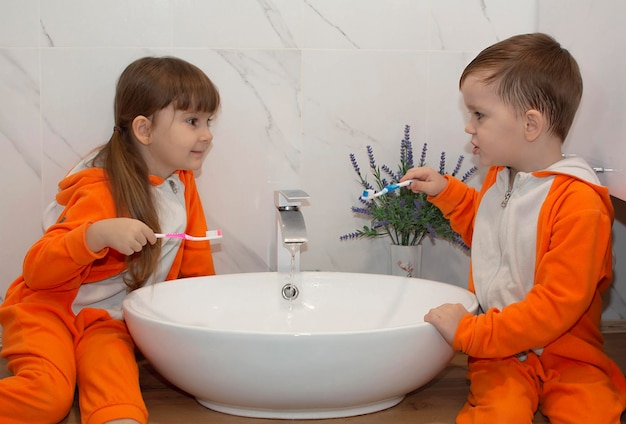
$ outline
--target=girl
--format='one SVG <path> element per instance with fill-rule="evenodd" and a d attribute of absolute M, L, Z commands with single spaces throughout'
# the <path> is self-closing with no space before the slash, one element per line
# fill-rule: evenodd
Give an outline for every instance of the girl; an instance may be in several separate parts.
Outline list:
<path fill-rule="evenodd" d="M 185 277 L 215 274 L 209 241 L 156 240 L 155 233 L 185 233 L 204 236 L 207 226 L 192 172 L 200 169 L 213 139 L 209 124 L 219 107 L 220 100 L 216 87 L 200 69 L 180 59 L 146 57 L 131 63 L 119 77 L 115 99 L 115 127 L 109 142 L 82 161 L 60 183 L 55 206 L 60 212 L 56 221 L 26 255 L 21 276 L 13 282 L 0 309 L 3 342 L 1 354 L 13 375 L 0 381 L 0 423 L 59 423 L 70 411 L 77 386 L 82 423 L 147 423 L 148 415 L 140 391 L 133 344 L 121 314 L 121 303 L 128 292 L 149 283 Z"/>

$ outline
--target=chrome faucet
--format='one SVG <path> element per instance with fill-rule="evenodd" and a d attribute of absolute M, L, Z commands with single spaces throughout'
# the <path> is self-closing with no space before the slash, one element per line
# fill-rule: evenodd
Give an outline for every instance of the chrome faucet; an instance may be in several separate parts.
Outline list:
<path fill-rule="evenodd" d="M 299 270 L 300 246 L 308 241 L 304 219 L 300 209 L 302 201 L 308 199 L 309 195 L 305 192 L 301 190 L 280 190 L 274 192 L 274 201 L 276 208 L 276 244 L 275 265 L 274 270 L 281 272 L 290 272 L 291 268 L 292 255 L 294 257 L 295 265 L 295 270 Z"/>

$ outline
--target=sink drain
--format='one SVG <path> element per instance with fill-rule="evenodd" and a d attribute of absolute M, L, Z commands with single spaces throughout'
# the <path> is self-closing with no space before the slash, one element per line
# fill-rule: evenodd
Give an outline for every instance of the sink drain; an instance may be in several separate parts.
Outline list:
<path fill-rule="evenodd" d="M 285 284 L 282 288 L 282 297 L 287 300 L 292 300 L 298 297 L 299 293 L 299 289 L 295 285 L 288 283 L 289 284 Z"/>

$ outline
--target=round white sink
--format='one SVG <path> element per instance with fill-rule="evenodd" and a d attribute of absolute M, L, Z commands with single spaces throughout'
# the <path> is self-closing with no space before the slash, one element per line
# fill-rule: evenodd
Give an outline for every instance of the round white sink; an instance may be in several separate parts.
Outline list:
<path fill-rule="evenodd" d="M 123 305 L 126 322 L 138 347 L 159 373 L 176 386 L 192 395 L 203 405 L 216 411 L 248 417 L 294 419 L 334 418 L 370 413 L 394 406 L 408 393 L 424 385 L 444 369 L 455 353 L 432 326 L 422 320 L 428 309 L 444 303 L 461 303 L 473 313 L 477 308 L 476 298 L 469 291 L 452 285 L 421 279 L 382 275 L 327 272 L 302 272 L 295 275 L 294 282 L 299 288 L 299 296 L 294 300 L 285 300 L 281 294 L 282 287 L 288 282 L 288 274 L 266 272 L 191 278 L 165 282 L 139 289 L 128 295 Z"/>

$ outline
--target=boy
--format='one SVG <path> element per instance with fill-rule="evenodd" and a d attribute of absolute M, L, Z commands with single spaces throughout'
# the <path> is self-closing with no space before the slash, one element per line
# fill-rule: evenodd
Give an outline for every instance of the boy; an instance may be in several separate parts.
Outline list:
<path fill-rule="evenodd" d="M 446 304 L 431 310 L 425 317 L 453 347 L 469 355 L 468 376 L 471 384 L 468 399 L 457 418 L 457 423 L 531 423 L 537 408 L 553 423 L 618 423 L 626 404 L 626 382 L 621 371 L 603 352 L 603 340 L 599 329 L 602 309 L 601 295 L 609 286 L 612 275 L 611 231 L 613 212 L 608 190 L 601 186 L 593 170 L 580 158 L 562 158 L 561 148 L 574 118 L 582 93 L 582 81 L 576 60 L 550 36 L 537 33 L 511 37 L 484 50 L 466 67 L 460 79 L 460 90 L 471 117 L 465 128 L 481 165 L 490 167 L 480 192 L 454 179 L 427 168 L 413 168 L 401 180 L 415 180 L 410 187 L 415 192 L 425 192 L 450 220 L 454 228 L 472 248 L 469 289 L 475 293 L 480 305 L 480 315 L 474 316 L 458 304 Z"/>

